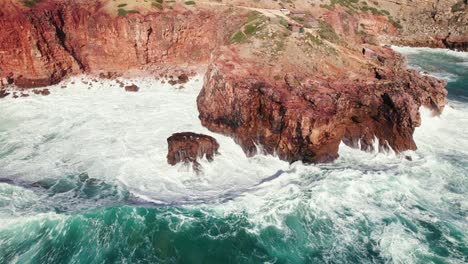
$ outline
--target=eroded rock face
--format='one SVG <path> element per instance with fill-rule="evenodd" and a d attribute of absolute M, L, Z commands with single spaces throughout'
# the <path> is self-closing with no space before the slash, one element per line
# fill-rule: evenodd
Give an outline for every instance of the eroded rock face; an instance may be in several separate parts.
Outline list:
<path fill-rule="evenodd" d="M 178 163 L 192 163 L 195 170 L 200 170 L 197 160 L 204 157 L 208 160 L 212 161 L 214 157 L 218 152 L 219 146 L 218 142 L 212 137 L 206 135 L 189 132 L 184 132 L 180 133 L 176 133 L 167 139 L 168 145 L 168 149 L 167 160 L 170 165 L 175 165 Z"/>
<path fill-rule="evenodd" d="M 282 159 L 292 162 L 300 160 L 309 163 L 331 161 L 338 157 L 338 148 L 341 141 L 354 147 L 360 147 L 365 150 L 372 148 L 374 137 L 380 140 L 380 148 L 390 147 L 396 151 L 413 150 L 417 148 L 412 136 L 415 128 L 420 125 L 419 107 L 423 105 L 440 114 L 446 102 L 445 83 L 434 78 L 419 75 L 417 72 L 403 69 L 391 65 L 399 65 L 398 58 L 386 58 L 391 66 L 375 69 L 375 78 L 362 80 L 338 79 L 331 80 L 318 76 L 314 78 L 299 76 L 289 73 L 285 75 L 283 82 L 274 82 L 256 74 L 259 70 L 247 69 L 244 76 L 232 74 L 237 66 L 220 60 L 210 66 L 205 77 L 205 84 L 197 100 L 201 123 L 212 131 L 232 136 L 242 147 L 248 157 L 256 154 L 256 145 L 261 144 L 266 152 L 271 154 L 276 153 Z"/>
<path fill-rule="evenodd" d="M 452 40 L 448 38 L 447 39 L 443 39 L 442 42 L 443 42 L 445 47 L 453 50 L 466 51 L 468 52 L 468 35 L 466 39 L 454 39 Z"/>
<path fill-rule="evenodd" d="M 209 61 L 211 52 L 226 41 L 243 20 L 244 16 L 221 10 L 214 12 L 207 9 L 186 9 L 184 5 L 177 5 L 172 9 L 153 9 L 148 13 L 133 13 L 123 17 L 117 17 L 107 12 L 100 1 L 70 1 L 62 0 L 38 2 L 33 8 L 28 8 L 20 1 L 0 0 L 0 79 L 8 78 L 19 87 L 24 88 L 42 87 L 58 83 L 63 77 L 73 74 L 106 72 L 123 73 L 133 69 L 147 70 L 153 67 L 205 64 Z M 227 18 L 231 23 L 223 23 Z"/>

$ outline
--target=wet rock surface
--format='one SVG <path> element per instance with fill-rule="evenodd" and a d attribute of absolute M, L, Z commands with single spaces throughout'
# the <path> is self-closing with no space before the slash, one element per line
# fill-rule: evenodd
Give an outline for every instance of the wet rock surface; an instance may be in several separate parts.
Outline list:
<path fill-rule="evenodd" d="M 50 93 L 49 89 L 37 89 L 33 90 L 34 94 L 36 94 L 46 96 L 50 94 Z"/>
<path fill-rule="evenodd" d="M 417 149 L 412 136 L 415 128 L 420 125 L 419 106 L 425 106 L 437 113 L 441 112 L 446 102 L 445 82 L 415 72 L 397 67 L 401 58 L 390 50 L 385 50 L 386 54 L 378 54 L 383 66 L 375 69 L 375 77 L 364 79 L 327 79 L 322 76 L 310 77 L 299 76 L 292 72 L 286 74 L 283 81 L 274 81 L 255 74 L 260 69 L 249 69 L 244 71 L 245 75 L 233 74 L 235 67 L 221 60 L 210 66 L 205 78 L 205 84 L 197 100 L 201 123 L 212 131 L 231 136 L 241 145 L 245 153 L 249 156 L 255 155 L 259 143 L 267 153 L 276 154 L 282 159 L 292 162 L 300 160 L 309 163 L 332 161 L 338 157 L 338 148 L 341 141 L 351 146 L 367 150 L 372 149 L 375 137 L 379 140 L 379 149 L 391 148 L 397 152 Z M 244 68 L 249 66 L 239 65 Z"/>
<path fill-rule="evenodd" d="M 139 91 L 139 87 L 137 85 L 131 84 L 133 85 L 125 86 L 125 91 L 130 92 L 137 92 Z"/>
<path fill-rule="evenodd" d="M 10 93 L 7 91 L 2 89 L 1 91 L 0 89 L 0 98 L 3 98 L 9 95 Z"/>
<path fill-rule="evenodd" d="M 176 133 L 167 139 L 168 145 L 168 149 L 167 160 L 170 165 L 175 165 L 179 163 L 191 163 L 196 171 L 199 171 L 201 169 L 197 160 L 204 157 L 211 162 L 216 154 L 218 154 L 219 144 L 213 137 L 201 134 L 194 133 L 190 132 L 184 132 L 180 133 Z"/>

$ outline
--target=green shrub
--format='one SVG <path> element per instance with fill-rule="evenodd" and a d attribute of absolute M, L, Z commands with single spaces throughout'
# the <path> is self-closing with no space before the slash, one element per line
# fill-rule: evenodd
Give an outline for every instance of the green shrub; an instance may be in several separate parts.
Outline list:
<path fill-rule="evenodd" d="M 130 13 L 140 13 L 136 10 L 126 10 L 122 8 L 119 8 L 118 11 L 118 16 L 125 16 L 129 14 Z"/>
<path fill-rule="evenodd" d="M 399 21 L 394 20 L 393 17 L 389 16 L 388 18 L 391 24 L 396 27 L 396 28 L 401 29 L 403 28 Z"/>
<path fill-rule="evenodd" d="M 361 10 L 365 12 L 370 11 L 374 14 L 377 15 L 384 15 L 389 16 L 390 14 L 390 12 L 386 10 L 380 10 L 374 7 L 369 6 L 365 5 L 361 7 Z"/>
<path fill-rule="evenodd" d="M 161 9 L 163 9 L 163 7 L 161 3 L 157 2 L 153 2 L 150 4 L 154 7 Z"/>
<path fill-rule="evenodd" d="M 281 17 L 279 21 L 279 24 L 287 28 L 288 28 L 289 24 L 287 20 Z"/>
<path fill-rule="evenodd" d="M 331 4 L 333 7 L 338 4 L 339 5 L 353 9 L 355 9 L 357 8 L 353 5 L 359 2 L 357 1 L 359 0 L 331 0 Z"/>
<path fill-rule="evenodd" d="M 334 9 L 334 6 L 330 5 L 322 4 L 320 4 L 320 7 L 325 9 L 332 10 Z"/>
<path fill-rule="evenodd" d="M 231 38 L 230 43 L 230 44 L 237 43 L 238 43 L 244 40 L 245 38 L 245 34 L 240 31 L 238 32 Z"/>
<path fill-rule="evenodd" d="M 321 8 L 325 8 L 331 10 L 333 10 L 334 9 L 336 5 L 340 5 L 344 7 L 346 7 L 350 9 L 356 9 L 355 3 L 356 4 L 360 1 L 358 0 L 331 0 L 329 5 L 323 4 L 320 5 Z"/>
<path fill-rule="evenodd" d="M 245 33 L 251 35 L 249 34 L 253 34 L 256 30 L 257 27 L 254 25 L 247 25 L 244 30 Z"/>
<path fill-rule="evenodd" d="M 121 8 L 127 6 L 127 4 L 125 3 L 121 4 L 120 3 L 117 7 Z"/>
<path fill-rule="evenodd" d="M 306 34 L 307 37 L 312 43 L 313 44 L 317 46 L 321 45 L 322 44 L 322 40 L 320 38 L 309 33 Z"/>
<path fill-rule="evenodd" d="M 118 10 L 118 16 L 126 16 L 128 13 L 128 11 L 124 9 L 120 8 Z"/>
<path fill-rule="evenodd" d="M 43 0 L 23 0 L 22 2 L 25 6 L 29 7 L 33 7 L 38 3 L 45 1 Z"/>
<path fill-rule="evenodd" d="M 335 43 L 340 41 L 340 37 L 339 36 L 335 31 L 332 26 L 327 23 L 323 21 L 320 22 L 321 27 L 318 32 L 319 36 L 324 39 L 326 39 L 330 41 Z"/>
<path fill-rule="evenodd" d="M 195 1 L 187 1 L 186 0 L 185 5 L 195 5 L 196 4 Z"/>
<path fill-rule="evenodd" d="M 24 0 L 23 3 L 25 5 L 28 7 L 32 7 L 35 6 L 36 2 L 33 0 Z"/>
<path fill-rule="evenodd" d="M 300 24 L 303 24 L 305 19 L 301 17 L 292 17 L 292 19 Z"/>

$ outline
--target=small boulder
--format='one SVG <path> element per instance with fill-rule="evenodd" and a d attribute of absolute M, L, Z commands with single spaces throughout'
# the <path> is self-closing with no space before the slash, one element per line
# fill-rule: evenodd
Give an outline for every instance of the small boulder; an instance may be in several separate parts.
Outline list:
<path fill-rule="evenodd" d="M 125 87 L 125 91 L 130 92 L 137 92 L 139 91 L 139 87 L 133 84 L 132 85 L 126 86 Z"/>
<path fill-rule="evenodd" d="M 184 84 L 188 82 L 189 80 L 189 78 L 187 74 L 182 74 L 178 76 L 176 80 L 174 77 L 175 76 L 170 76 L 170 80 L 167 82 L 173 86 L 177 84 Z"/>
<path fill-rule="evenodd" d="M 34 94 L 46 96 L 50 94 L 50 91 L 47 89 L 36 89 L 32 91 L 34 92 Z"/>
<path fill-rule="evenodd" d="M 116 80 L 116 83 L 120 86 L 118 87 L 124 88 L 125 84 L 121 81 L 120 80 Z"/>
<path fill-rule="evenodd" d="M 41 95 L 46 96 L 50 94 L 50 91 L 48 89 L 44 89 L 41 91 Z"/>
<path fill-rule="evenodd" d="M 0 98 L 3 98 L 9 95 L 10 93 L 5 90 L 0 90 Z"/>
<path fill-rule="evenodd" d="M 180 84 L 184 84 L 188 82 L 189 80 L 189 78 L 187 74 L 182 74 L 178 76 L 178 83 Z"/>
<path fill-rule="evenodd" d="M 212 161 L 214 157 L 214 155 L 218 154 L 219 144 L 213 137 L 201 134 L 198 134 L 190 132 L 183 132 L 181 133 L 176 133 L 167 139 L 168 145 L 168 149 L 167 160 L 170 165 L 175 165 L 180 162 L 187 163 L 192 163 L 194 170 L 199 171 L 199 165 L 196 159 L 206 157 L 207 160 Z"/>

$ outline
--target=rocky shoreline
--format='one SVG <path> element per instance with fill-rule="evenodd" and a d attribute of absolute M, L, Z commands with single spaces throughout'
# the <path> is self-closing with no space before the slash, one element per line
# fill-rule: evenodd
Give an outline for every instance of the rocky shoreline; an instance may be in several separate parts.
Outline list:
<path fill-rule="evenodd" d="M 338 157 L 338 147 L 341 141 L 353 147 L 370 150 L 376 137 L 379 141 L 379 150 L 391 148 L 397 152 L 417 149 L 412 137 L 415 128 L 420 125 L 419 107 L 425 106 L 440 114 L 446 103 L 445 83 L 406 69 L 404 59 L 389 48 L 375 43 L 379 36 L 392 42 L 412 43 L 412 38 L 398 39 L 399 29 L 386 16 L 364 12 L 353 17 L 341 7 L 331 10 L 324 10 L 317 28 L 307 28 L 295 33 L 290 24 L 302 22 L 291 16 L 278 15 L 270 9 L 258 10 L 211 4 L 189 7 L 181 3 L 165 4 L 164 9 L 139 10 L 124 16 L 115 16 L 106 11 L 104 2 L 96 1 L 63 1 L 42 1 L 32 8 L 28 8 L 15 1 L 5 1 L 0 5 L 0 87 L 15 87 L 20 90 L 56 84 L 69 76 L 84 74 L 113 79 L 118 77 L 147 76 L 166 80 L 179 88 L 193 75 L 206 71 L 203 89 L 197 100 L 201 123 L 211 131 L 232 136 L 248 156 L 256 155 L 256 145 L 262 145 L 267 154 L 276 154 L 283 160 L 311 163 L 332 161 Z M 444 38 L 427 44 L 435 46 L 444 45 L 449 48 L 466 49 L 465 39 Z M 129 86 L 124 89 L 130 92 L 138 92 L 138 87 Z M 9 91 L 1 89 L 0 97 L 8 96 Z M 426 43 L 423 38 L 413 43 Z"/>
<path fill-rule="evenodd" d="M 101 75 L 110 73 L 114 76 L 131 75 L 174 75 L 183 71 L 188 74 L 200 71 L 200 67 L 209 63 L 211 52 L 225 42 L 238 24 L 243 16 L 221 10 L 219 13 L 203 9 L 190 10 L 178 5 L 172 9 L 161 12 L 155 9 L 145 14 L 136 14 L 115 17 L 104 10 L 103 3 L 96 1 L 41 1 L 31 8 L 26 7 L 20 2 L 7 0 L 0 3 L 0 79 L 3 86 L 13 84 L 20 88 L 28 88 L 41 87 L 56 84 L 68 76 L 82 74 Z M 230 18 L 232 24 L 225 27 L 226 33 L 215 30 L 224 18 Z"/>

